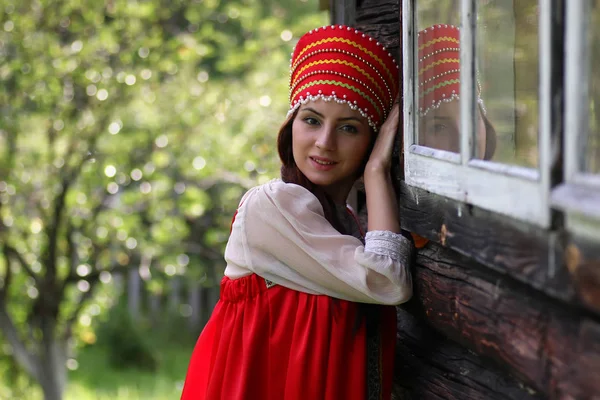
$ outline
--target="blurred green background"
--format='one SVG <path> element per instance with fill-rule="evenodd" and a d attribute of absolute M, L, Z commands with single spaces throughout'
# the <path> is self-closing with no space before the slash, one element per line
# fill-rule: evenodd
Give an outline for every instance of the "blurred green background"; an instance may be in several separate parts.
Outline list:
<path fill-rule="evenodd" d="M 218 285 L 224 269 L 223 253 L 233 213 L 244 190 L 279 175 L 274 137 L 287 111 L 289 57 L 296 39 L 307 30 L 328 23 L 329 17 L 316 0 L 0 0 L 0 332 L 0 399 L 112 399 L 178 399 L 193 345 L 218 296 Z"/>

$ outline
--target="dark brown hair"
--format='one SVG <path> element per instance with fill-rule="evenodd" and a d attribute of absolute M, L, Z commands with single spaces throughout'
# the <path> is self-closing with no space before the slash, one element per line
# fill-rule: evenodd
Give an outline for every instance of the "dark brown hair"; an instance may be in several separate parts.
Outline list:
<path fill-rule="evenodd" d="M 485 146 L 484 160 L 491 160 L 495 154 L 497 139 L 496 131 L 495 129 L 483 111 L 481 109 L 481 114 L 485 127 L 486 131 Z"/>

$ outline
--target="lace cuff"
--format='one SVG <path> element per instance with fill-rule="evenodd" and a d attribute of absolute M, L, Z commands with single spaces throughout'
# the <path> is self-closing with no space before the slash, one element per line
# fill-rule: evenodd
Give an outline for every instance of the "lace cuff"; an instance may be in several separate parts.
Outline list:
<path fill-rule="evenodd" d="M 392 258 L 393 260 L 398 261 L 409 258 L 413 244 L 409 240 L 401 234 L 397 234 L 390 231 L 368 231 L 365 237 L 365 251 Z"/>

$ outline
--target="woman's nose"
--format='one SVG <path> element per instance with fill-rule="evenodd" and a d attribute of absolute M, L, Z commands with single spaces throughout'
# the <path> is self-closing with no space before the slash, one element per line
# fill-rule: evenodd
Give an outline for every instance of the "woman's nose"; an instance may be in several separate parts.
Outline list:
<path fill-rule="evenodd" d="M 326 150 L 334 150 L 336 146 L 336 140 L 335 131 L 334 127 L 330 127 L 325 125 L 323 125 L 322 129 L 319 131 L 316 142 L 316 146 L 321 149 Z"/>

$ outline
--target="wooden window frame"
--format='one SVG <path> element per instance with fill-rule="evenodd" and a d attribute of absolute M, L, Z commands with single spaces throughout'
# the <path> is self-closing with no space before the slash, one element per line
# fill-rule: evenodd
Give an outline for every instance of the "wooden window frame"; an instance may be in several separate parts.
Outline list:
<path fill-rule="evenodd" d="M 554 124 L 551 114 L 552 105 L 551 58 L 552 51 L 551 30 L 553 13 L 552 0 L 539 0 L 540 9 L 539 46 L 540 55 L 539 126 L 538 144 L 539 162 L 538 170 L 488 161 L 472 159 L 476 104 L 475 99 L 475 61 L 477 56 L 475 43 L 477 0 L 461 0 L 461 91 L 460 102 L 462 131 L 460 154 L 424 147 L 417 144 L 418 123 L 416 97 L 418 62 L 416 55 L 417 42 L 416 31 L 416 0 L 402 0 L 402 55 L 404 60 L 413 60 L 405 63 L 403 72 L 404 104 L 404 176 L 407 184 L 462 202 L 468 203 L 484 209 L 530 223 L 542 228 L 548 228 L 551 224 L 550 194 L 551 186 L 551 158 L 553 147 L 551 136 Z"/>
<path fill-rule="evenodd" d="M 509 208 L 505 214 L 494 209 L 484 202 L 474 202 L 470 196 L 448 196 L 434 184 L 439 183 L 439 177 L 427 181 L 427 172 L 434 176 L 438 171 L 432 170 L 455 163 L 463 168 L 458 171 L 481 179 L 480 169 L 471 161 L 464 167 L 458 155 L 413 145 L 415 109 L 414 104 L 415 66 L 406 60 L 414 60 L 415 43 L 406 43 L 416 39 L 407 27 L 414 26 L 415 17 L 412 7 L 418 0 L 404 1 L 401 15 L 403 42 L 402 55 L 403 59 L 404 117 L 404 160 L 396 174 L 399 191 L 399 212 L 403 229 L 417 234 L 431 241 L 423 251 L 440 251 L 445 247 L 467 257 L 459 259 L 461 263 L 475 263 L 508 276 L 550 297 L 600 314 L 600 249 L 600 232 L 590 229 L 599 227 L 600 223 L 580 213 L 571 215 L 556 208 L 557 199 L 568 186 L 562 186 L 565 173 L 565 154 L 575 150 L 563 150 L 569 146 L 573 147 L 576 142 L 567 143 L 570 130 L 565 132 L 565 103 L 571 100 L 565 96 L 565 41 L 565 19 L 562 11 L 572 4 L 562 0 L 539 0 L 540 10 L 540 110 L 540 171 L 545 173 L 544 184 L 539 193 L 543 200 L 544 212 L 548 212 L 550 220 L 547 225 L 521 217 L 523 209 L 517 210 L 517 215 Z M 522 179 L 512 177 L 509 166 L 499 165 L 501 179 L 512 179 L 513 192 L 504 194 L 514 198 L 513 202 L 524 198 Z M 425 167 L 422 182 L 415 182 L 414 172 L 407 169 L 411 164 L 410 156 Z M 585 200 L 574 193 L 566 193 L 573 196 L 569 205 L 580 210 Z M 598 198 L 598 191 L 592 180 L 587 179 L 587 190 Z M 586 236 L 568 229 L 568 224 L 587 230 Z M 493 191 L 497 181 L 491 179 L 485 183 Z M 582 60 L 576 56 L 567 55 L 574 60 Z"/>
<path fill-rule="evenodd" d="M 589 102 L 590 57 L 587 40 L 588 29 L 592 28 L 588 17 L 589 13 L 590 0 L 570 0 L 566 12 L 565 81 L 564 134 L 564 182 L 555 189 L 552 194 L 552 205 L 565 213 L 566 226 L 569 231 L 581 236 L 596 239 L 600 238 L 600 175 L 595 175 L 583 172 L 579 162 L 585 147 L 584 140 L 589 129 Z"/>

